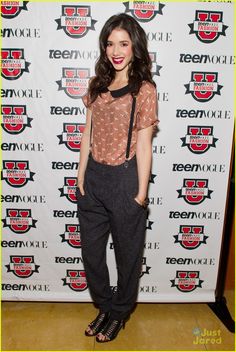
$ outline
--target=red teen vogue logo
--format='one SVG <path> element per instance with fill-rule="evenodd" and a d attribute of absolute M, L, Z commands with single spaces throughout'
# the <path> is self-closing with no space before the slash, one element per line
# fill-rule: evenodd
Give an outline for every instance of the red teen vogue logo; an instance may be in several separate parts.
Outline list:
<path fill-rule="evenodd" d="M 213 137 L 213 126 L 187 126 L 187 132 L 186 136 L 181 138 L 182 142 L 182 147 L 187 146 L 190 151 L 195 154 L 202 154 L 206 152 L 211 148 L 209 147 L 216 147 L 215 143 L 218 139 Z"/>
<path fill-rule="evenodd" d="M 211 198 L 210 196 L 213 191 L 208 189 L 208 179 L 187 179 L 187 178 L 183 180 L 183 186 L 181 189 L 177 190 L 178 194 L 178 198 L 182 198 L 186 201 L 185 202 L 191 205 L 196 205 L 200 204 L 207 198 Z"/>
<path fill-rule="evenodd" d="M 20 278 L 27 278 L 31 276 L 35 273 L 36 273 L 40 272 L 38 270 L 40 266 L 35 264 L 34 260 L 34 256 L 15 255 L 11 255 L 13 256 L 10 256 L 10 262 L 7 266 L 6 264 L 7 272 L 11 272 L 16 276 Z"/>
<path fill-rule="evenodd" d="M 165 5 L 158 2 L 135 1 L 129 1 L 123 3 L 126 9 L 125 11 L 126 13 L 131 12 L 131 13 L 135 19 L 141 22 L 148 22 L 154 19 L 157 14 L 163 15 L 162 10 Z"/>
<path fill-rule="evenodd" d="M 15 187 L 17 188 L 25 186 L 28 182 L 29 181 L 34 181 L 33 177 L 35 173 L 31 172 L 29 168 L 29 161 L 21 160 L 8 160 L 10 161 L 5 160 L 4 162 L 3 160 L 3 168 L 1 176 L 1 179 L 6 181 L 9 186 Z"/>
<path fill-rule="evenodd" d="M 225 36 L 225 32 L 228 27 L 229 26 L 224 25 L 223 22 L 223 12 L 215 11 L 197 10 L 195 14 L 195 20 L 192 24 L 188 24 L 190 28 L 190 33 L 188 34 L 195 34 L 196 36 L 201 42 L 206 43 L 211 43 L 217 40 L 221 34 L 222 35 Z"/>
<path fill-rule="evenodd" d="M 37 220 L 33 220 L 31 213 L 31 209 L 6 209 L 6 218 L 2 219 L 3 223 L 3 227 L 8 227 L 12 231 L 17 234 L 23 234 L 27 232 L 32 228 L 35 228 Z"/>
<path fill-rule="evenodd" d="M 21 77 L 24 72 L 29 72 L 28 68 L 30 64 L 30 63 L 25 61 L 24 54 L 24 49 L 14 48 L 5 48 L 1 50 L 1 74 L 3 78 L 10 80 L 15 80 Z"/>
<path fill-rule="evenodd" d="M 189 94 L 190 93 L 195 100 L 199 102 L 207 102 L 211 100 L 215 95 L 215 94 L 220 95 L 220 91 L 223 86 L 218 84 L 218 73 L 216 72 L 200 72 L 192 71 L 191 76 L 191 80 L 189 84 L 185 84 L 186 91 L 185 94 Z"/>
<path fill-rule="evenodd" d="M 90 69 L 86 68 L 62 68 L 62 79 L 56 82 L 59 86 L 58 90 L 64 90 L 66 94 L 70 97 L 74 99 L 82 98 L 86 93 L 88 88 L 88 84 L 90 76 Z"/>
<path fill-rule="evenodd" d="M 91 6 L 86 6 L 66 5 L 62 5 L 62 13 L 61 18 L 55 20 L 58 25 L 57 29 L 63 29 L 66 34 L 70 37 L 75 39 L 80 38 L 86 35 L 89 30 L 95 30 L 94 26 L 97 21 L 91 18 Z"/>
<path fill-rule="evenodd" d="M 82 136 L 85 126 L 84 124 L 74 123 L 64 123 L 63 126 L 63 132 L 62 134 L 57 136 L 59 139 L 59 144 L 65 144 L 68 149 L 72 151 L 76 152 L 80 151 L 81 140 Z"/>
<path fill-rule="evenodd" d="M 198 287 L 202 287 L 203 280 L 200 280 L 200 272 L 198 271 L 176 271 L 176 278 L 172 280 L 170 280 L 172 285 L 171 286 L 171 287 L 175 287 L 180 291 L 184 293 L 192 292 L 193 291 Z"/>
<path fill-rule="evenodd" d="M 65 227 L 65 231 L 64 233 L 60 235 L 62 239 L 62 242 L 67 242 L 71 247 L 76 248 L 81 248 L 81 241 L 80 230 L 80 226 L 77 224 L 66 224 Z"/>
<path fill-rule="evenodd" d="M 209 237 L 204 234 L 204 226 L 200 225 L 180 225 L 178 234 L 173 236 L 175 239 L 175 243 L 179 243 L 183 248 L 189 250 L 193 250 L 199 247 L 202 243 L 206 245 L 206 239 Z"/>
<path fill-rule="evenodd" d="M 31 122 L 33 119 L 27 116 L 26 107 L 26 105 L 2 105 L 1 107 L 2 121 L 2 127 L 4 130 L 6 132 L 13 135 L 19 134 L 24 131 L 26 127 L 31 127 Z"/>
<path fill-rule="evenodd" d="M 77 178 L 75 177 L 65 177 L 64 180 L 64 186 L 58 190 L 61 192 L 60 198 L 61 197 L 65 196 L 69 201 L 73 203 L 77 203 L 76 193 L 77 183 Z"/>
<path fill-rule="evenodd" d="M 21 10 L 27 10 L 27 6 L 28 1 L 1 1 L 1 16 L 4 18 L 9 19 L 14 18 L 20 14 Z"/>
<path fill-rule="evenodd" d="M 69 269 L 66 273 L 66 278 L 64 278 L 62 279 L 63 283 L 63 286 L 67 286 L 74 291 L 83 291 L 87 289 L 87 284 L 85 272 L 84 270 L 80 270 Z"/>

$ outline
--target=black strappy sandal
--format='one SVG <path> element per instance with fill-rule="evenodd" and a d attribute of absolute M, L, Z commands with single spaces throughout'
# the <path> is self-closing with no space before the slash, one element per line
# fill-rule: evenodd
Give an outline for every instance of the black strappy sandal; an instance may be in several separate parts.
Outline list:
<path fill-rule="evenodd" d="M 124 328 L 125 326 L 125 321 L 123 320 L 116 320 L 110 319 L 106 325 L 100 332 L 101 334 L 105 336 L 105 338 L 104 340 L 100 340 L 98 336 L 96 336 L 96 341 L 100 343 L 109 342 L 115 339 L 117 336 L 119 332 L 122 327 Z"/>
<path fill-rule="evenodd" d="M 88 336 L 96 336 L 106 325 L 109 319 L 110 313 L 108 312 L 106 313 L 99 313 L 98 315 L 88 326 L 92 332 L 93 333 L 89 333 L 86 329 L 85 331 L 85 335 Z"/>

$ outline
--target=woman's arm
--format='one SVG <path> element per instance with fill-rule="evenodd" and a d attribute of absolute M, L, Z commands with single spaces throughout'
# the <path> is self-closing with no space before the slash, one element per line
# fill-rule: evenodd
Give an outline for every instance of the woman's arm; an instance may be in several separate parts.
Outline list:
<path fill-rule="evenodd" d="M 138 193 L 135 198 L 135 199 L 140 205 L 144 205 L 147 194 L 148 186 L 150 175 L 152 160 L 152 144 L 153 130 L 153 126 L 149 126 L 149 127 L 142 129 L 138 131 L 136 151 L 137 163 L 138 172 L 139 188 Z"/>
<path fill-rule="evenodd" d="M 87 107 L 86 119 L 86 123 L 84 131 L 82 136 L 80 150 L 80 159 L 78 171 L 77 176 L 77 188 L 78 186 L 82 195 L 84 195 L 85 194 L 84 189 L 84 178 L 86 167 L 87 167 L 88 157 L 90 149 L 90 143 L 91 123 L 91 119 L 92 111 L 88 108 Z"/>

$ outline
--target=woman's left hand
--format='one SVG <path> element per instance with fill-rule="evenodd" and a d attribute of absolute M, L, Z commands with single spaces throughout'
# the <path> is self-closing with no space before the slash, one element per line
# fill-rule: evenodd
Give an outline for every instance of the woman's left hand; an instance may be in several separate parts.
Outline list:
<path fill-rule="evenodd" d="M 143 207 L 146 207 L 147 206 L 146 199 L 147 198 L 142 199 L 136 196 L 135 198 L 134 198 L 137 203 Z"/>

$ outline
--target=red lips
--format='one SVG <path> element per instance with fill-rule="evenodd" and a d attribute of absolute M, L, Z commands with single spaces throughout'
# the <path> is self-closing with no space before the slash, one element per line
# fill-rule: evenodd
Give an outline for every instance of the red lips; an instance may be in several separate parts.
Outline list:
<path fill-rule="evenodd" d="M 121 64 L 124 60 L 124 58 L 112 58 L 113 63 L 116 64 Z"/>

